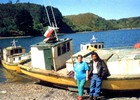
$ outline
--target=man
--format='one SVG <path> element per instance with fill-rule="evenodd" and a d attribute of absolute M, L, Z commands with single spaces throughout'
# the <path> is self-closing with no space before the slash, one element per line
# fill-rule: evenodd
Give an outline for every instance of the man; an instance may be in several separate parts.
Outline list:
<path fill-rule="evenodd" d="M 89 100 L 94 100 L 92 99 L 97 100 L 97 96 L 98 97 L 101 90 L 101 87 L 103 78 L 106 78 L 110 75 L 106 65 L 103 60 L 101 60 L 97 53 L 93 52 L 91 55 L 92 60 L 91 60 L 89 65 L 90 69 L 90 73 L 89 71 L 91 78 L 90 89 L 89 96 Z"/>

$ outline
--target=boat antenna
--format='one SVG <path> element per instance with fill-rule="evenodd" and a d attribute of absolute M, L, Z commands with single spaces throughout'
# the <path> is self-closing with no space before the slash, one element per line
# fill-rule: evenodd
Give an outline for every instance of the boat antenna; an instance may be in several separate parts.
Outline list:
<path fill-rule="evenodd" d="M 90 39 L 90 42 L 93 43 L 97 42 L 96 38 L 95 38 L 93 34 L 91 41 Z"/>
<path fill-rule="evenodd" d="M 15 41 L 15 38 L 12 42 L 11 40 L 12 46 L 13 47 L 17 47 L 16 44 L 17 41 Z"/>

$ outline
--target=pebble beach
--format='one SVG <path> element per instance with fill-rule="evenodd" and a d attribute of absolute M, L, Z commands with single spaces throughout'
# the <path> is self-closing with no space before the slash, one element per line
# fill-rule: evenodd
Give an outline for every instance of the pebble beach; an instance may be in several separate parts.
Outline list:
<path fill-rule="evenodd" d="M 5 83 L 0 83 L 0 100 L 77 100 L 77 92 L 73 92 L 68 90 L 56 88 L 51 87 L 38 84 L 37 84 L 33 82 L 24 83 L 16 82 L 7 83 L 3 82 Z M 103 100 L 140 100 L 140 97 L 110 97 L 112 98 L 107 98 Z M 86 96 L 85 95 L 84 100 L 88 100 L 88 97 Z"/>

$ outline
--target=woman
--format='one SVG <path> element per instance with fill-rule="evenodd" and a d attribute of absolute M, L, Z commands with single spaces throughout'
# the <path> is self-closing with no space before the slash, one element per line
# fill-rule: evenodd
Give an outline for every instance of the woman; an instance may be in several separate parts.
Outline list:
<path fill-rule="evenodd" d="M 110 74 L 108 70 L 106 65 L 103 60 L 101 60 L 97 53 L 96 54 L 95 52 L 91 54 L 92 61 L 91 59 L 90 63 L 90 67 L 91 71 L 90 69 L 91 72 L 89 72 L 91 75 L 90 91 L 89 94 L 90 98 L 89 96 L 89 100 L 93 100 L 94 97 L 94 100 L 96 100 L 99 95 L 100 91 L 101 91 L 101 87 L 103 78 L 105 78 L 109 76 Z"/>
<path fill-rule="evenodd" d="M 82 61 L 83 57 L 80 55 L 78 55 L 77 58 L 78 61 L 74 66 L 75 77 L 77 84 L 78 88 L 78 92 L 79 96 L 78 95 L 78 100 L 82 100 L 83 93 L 84 87 L 85 84 L 88 79 L 88 70 L 89 70 L 88 66 L 86 62 Z"/>

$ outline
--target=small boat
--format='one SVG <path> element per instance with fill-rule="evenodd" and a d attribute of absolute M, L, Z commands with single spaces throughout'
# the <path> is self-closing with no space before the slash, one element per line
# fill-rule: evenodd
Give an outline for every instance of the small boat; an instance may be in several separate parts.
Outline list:
<path fill-rule="evenodd" d="M 12 42 L 12 46 L 4 48 L 2 52 L 2 59 L 1 60 L 3 67 L 9 70 L 16 71 L 16 72 L 20 72 L 20 69 L 18 65 L 21 61 L 28 59 L 30 59 L 30 55 L 28 52 L 27 54 L 25 48 L 20 46 L 16 46 L 16 42 L 14 39 Z"/>
<path fill-rule="evenodd" d="M 80 50 L 92 50 L 97 51 L 95 50 L 100 49 L 104 48 L 104 42 L 97 42 L 97 40 L 94 36 L 93 34 L 92 40 L 91 38 L 90 42 L 86 43 L 81 43 L 80 46 Z"/>

